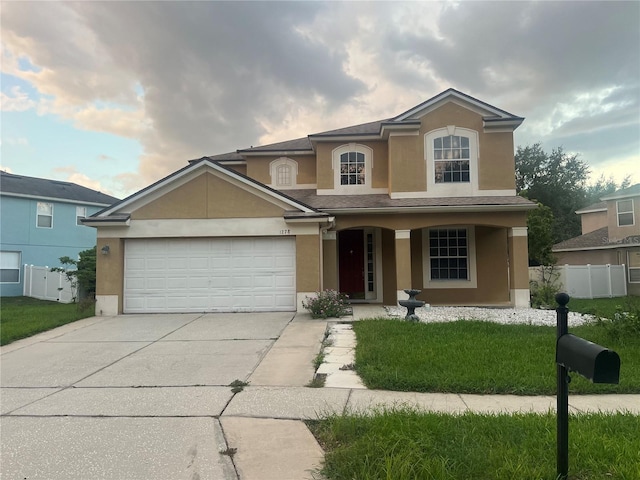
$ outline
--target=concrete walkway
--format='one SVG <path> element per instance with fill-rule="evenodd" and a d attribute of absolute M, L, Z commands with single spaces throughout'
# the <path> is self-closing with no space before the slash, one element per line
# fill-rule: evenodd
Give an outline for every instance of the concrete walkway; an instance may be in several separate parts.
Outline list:
<path fill-rule="evenodd" d="M 2 348 L 1 420 L 2 424 L 1 478 L 94 479 L 301 480 L 318 478 L 323 452 L 303 422 L 329 413 L 358 412 L 366 413 L 381 407 L 412 406 L 428 410 L 456 414 L 468 411 L 491 413 L 512 412 L 546 412 L 555 410 L 555 397 L 543 396 L 534 397 L 413 393 L 366 390 L 353 371 L 334 366 L 351 363 L 354 339 L 348 325 L 312 319 L 304 314 L 267 314 L 235 315 L 194 315 L 130 316 L 86 319 Z M 570 395 L 571 412 L 608 411 L 628 411 L 640 415 L 640 395 Z M 333 327 L 333 374 L 346 376 L 323 388 L 306 388 L 314 374 L 312 362 L 320 351 L 329 327 Z M 379 306 L 355 306 L 351 320 L 385 313 Z M 228 385 L 235 379 L 249 384 L 233 391 Z"/>

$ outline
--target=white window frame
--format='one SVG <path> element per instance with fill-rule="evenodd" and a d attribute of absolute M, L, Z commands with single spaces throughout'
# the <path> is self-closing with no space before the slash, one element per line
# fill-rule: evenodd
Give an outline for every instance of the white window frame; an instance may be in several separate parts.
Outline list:
<path fill-rule="evenodd" d="M 462 225 L 444 225 L 435 227 L 427 228 L 422 228 L 423 275 L 423 284 L 425 288 L 440 289 L 448 289 L 477 288 L 476 248 L 475 237 L 475 227 Z M 429 239 L 429 234 L 430 230 L 447 230 L 450 229 L 465 229 L 467 233 L 467 250 L 468 280 L 431 279 L 431 261 Z"/>
<path fill-rule="evenodd" d="M 42 228 L 53 229 L 53 220 L 54 204 L 47 202 L 37 202 L 36 210 L 36 228 Z M 50 226 L 40 226 L 40 217 L 50 217 Z M 50 208 L 50 213 L 40 213 L 40 206 L 48 205 Z"/>
<path fill-rule="evenodd" d="M 627 251 L 627 259 L 628 283 L 640 283 L 640 251 Z M 638 258 L 638 262 L 632 261 L 632 256 Z M 632 270 L 633 272 L 633 280 L 632 277 Z"/>
<path fill-rule="evenodd" d="M 287 157 L 281 157 L 274 160 L 270 164 L 271 187 L 278 189 L 293 189 L 297 186 L 298 164 L 295 160 Z M 280 168 L 288 168 L 290 181 L 287 183 L 283 183 L 279 181 L 280 179 L 278 174 Z"/>
<path fill-rule="evenodd" d="M 424 146 L 427 176 L 427 189 L 430 195 L 434 194 L 437 196 L 472 196 L 478 194 L 478 168 L 479 160 L 478 131 L 451 125 L 444 128 L 441 128 L 427 132 L 424 136 Z M 447 137 L 451 135 L 469 138 L 469 182 L 460 182 L 436 183 L 435 178 L 435 168 L 434 139 L 441 137 Z"/>
<path fill-rule="evenodd" d="M 334 171 L 334 192 L 341 194 L 368 193 L 373 193 L 372 185 L 373 149 L 363 144 L 350 143 L 339 146 L 332 151 L 332 167 Z M 341 155 L 348 152 L 364 153 L 365 165 L 365 169 L 364 173 L 365 177 L 363 184 L 347 185 L 341 185 Z"/>
<path fill-rule="evenodd" d="M 76 225 L 79 226 L 83 226 L 80 220 L 87 217 L 87 207 L 80 206 L 76 206 Z"/>
<path fill-rule="evenodd" d="M 2 281 L 2 277 L 0 275 L 0 283 L 5 284 L 19 284 L 21 280 L 21 252 L 17 251 L 0 251 L 0 270 L 17 270 L 17 281 Z"/>
<path fill-rule="evenodd" d="M 634 226 L 635 224 L 634 206 L 634 202 L 632 198 L 621 200 L 616 201 L 617 222 L 617 226 L 619 227 Z M 620 219 L 621 215 L 628 215 L 631 214 L 631 223 L 625 224 L 621 224 Z M 620 204 L 626 202 L 630 203 L 631 208 L 628 210 L 620 211 Z"/>

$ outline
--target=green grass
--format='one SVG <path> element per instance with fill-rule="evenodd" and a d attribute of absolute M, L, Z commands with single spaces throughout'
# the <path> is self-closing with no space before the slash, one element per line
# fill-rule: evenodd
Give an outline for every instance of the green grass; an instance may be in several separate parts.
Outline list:
<path fill-rule="evenodd" d="M 331 480 L 437 480 L 458 479 L 471 480 L 556 479 L 556 414 L 538 415 L 534 414 L 490 415 L 467 413 L 459 416 L 431 413 L 420 413 L 407 409 L 378 411 L 376 415 L 356 415 L 332 416 L 324 420 L 308 422 L 309 427 L 325 450 L 324 475 Z M 640 479 L 640 417 L 627 414 L 585 414 L 571 417 L 569 443 L 569 478 L 573 480 L 620 479 Z"/>
<path fill-rule="evenodd" d="M 616 312 L 620 310 L 629 312 L 634 309 L 640 311 L 640 297 L 627 296 L 626 297 L 588 299 L 578 299 L 572 298 L 567 305 L 571 311 L 590 314 L 604 318 L 613 319 Z"/>
<path fill-rule="evenodd" d="M 429 324 L 387 320 L 365 320 L 352 324 L 357 340 L 355 359 L 356 370 L 368 388 L 401 391 L 533 395 L 554 395 L 556 391 L 555 327 L 523 325 L 502 325 L 490 322 L 468 321 Z M 577 374 L 573 374 L 569 393 L 640 393 L 640 337 L 628 337 L 615 341 L 608 336 L 604 328 L 594 325 L 571 328 L 571 333 L 613 349 L 621 357 L 620 385 L 595 385 Z"/>
<path fill-rule="evenodd" d="M 94 304 L 65 304 L 26 297 L 3 297 L 0 302 L 0 345 L 4 345 L 12 342 L 80 319 L 89 317 L 94 315 Z"/>

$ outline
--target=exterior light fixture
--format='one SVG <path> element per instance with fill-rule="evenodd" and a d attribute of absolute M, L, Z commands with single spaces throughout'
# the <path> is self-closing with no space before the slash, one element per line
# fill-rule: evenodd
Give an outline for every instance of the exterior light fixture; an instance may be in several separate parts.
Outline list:
<path fill-rule="evenodd" d="M 109 245 L 106 245 L 101 248 L 101 253 L 104 255 L 108 255 L 110 251 L 110 249 Z"/>

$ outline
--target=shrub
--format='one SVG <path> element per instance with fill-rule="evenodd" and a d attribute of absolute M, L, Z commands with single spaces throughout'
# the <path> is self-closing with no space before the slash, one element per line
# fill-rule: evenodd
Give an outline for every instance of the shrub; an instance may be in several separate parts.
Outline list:
<path fill-rule="evenodd" d="M 348 295 L 340 293 L 334 290 L 326 290 L 321 292 L 316 292 L 316 297 L 305 297 L 302 303 L 303 307 L 311 313 L 312 318 L 327 318 L 334 317 L 338 318 L 350 314 L 350 309 L 348 305 Z"/>
<path fill-rule="evenodd" d="M 530 299 L 532 308 L 537 308 L 550 309 L 556 307 L 555 296 L 559 291 L 560 289 L 557 283 L 560 274 L 555 269 L 555 265 L 543 265 L 539 267 L 541 269 L 541 273 L 539 281 L 530 281 L 531 298 Z"/>
<path fill-rule="evenodd" d="M 597 324 L 605 329 L 609 337 L 613 340 L 623 342 L 635 338 L 640 338 L 640 308 L 628 301 L 625 306 L 616 306 L 616 311 L 612 319 L 606 319 L 599 317 L 597 320 Z"/>

